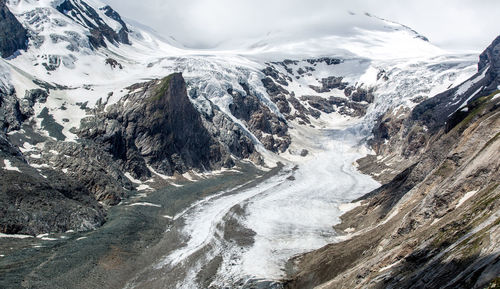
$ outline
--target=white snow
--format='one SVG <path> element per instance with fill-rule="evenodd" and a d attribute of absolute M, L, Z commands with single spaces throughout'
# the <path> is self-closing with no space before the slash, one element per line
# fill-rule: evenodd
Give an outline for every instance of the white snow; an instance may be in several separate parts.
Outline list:
<path fill-rule="evenodd" d="M 153 190 L 150 186 L 145 184 L 142 184 L 138 186 L 137 189 L 139 191 L 145 191 L 143 190 L 149 191 Z"/>
<path fill-rule="evenodd" d="M 361 206 L 361 201 L 359 201 L 354 203 L 350 203 L 340 204 L 339 206 L 339 210 L 343 213 L 345 213 L 357 207 Z"/>
<path fill-rule="evenodd" d="M 171 179 L 172 178 L 166 175 L 161 174 L 155 170 L 149 165 L 147 165 L 147 168 L 156 175 L 165 180 Z"/>
<path fill-rule="evenodd" d="M 465 194 L 458 202 L 456 206 L 456 208 L 460 207 L 461 205 L 473 196 L 479 191 L 477 190 L 472 190 L 474 191 L 470 191 Z"/>
<path fill-rule="evenodd" d="M 395 208 L 393 208 L 390 214 L 385 218 L 381 224 L 382 225 L 386 223 L 396 216 L 399 212 L 399 208 L 397 207 Z"/>
<path fill-rule="evenodd" d="M 139 203 L 134 203 L 127 206 L 143 206 L 156 207 L 161 208 L 162 206 L 158 204 L 156 204 L 145 202 L 137 202 Z"/>
<path fill-rule="evenodd" d="M 355 231 L 357 229 L 350 227 L 346 229 L 345 228 L 344 232 L 349 233 L 351 233 Z"/>
<path fill-rule="evenodd" d="M 379 269 L 379 272 L 381 272 L 391 268 L 397 265 L 402 261 L 400 260 L 397 261 L 384 267 Z"/>
<path fill-rule="evenodd" d="M 0 238 L 9 238 L 22 239 L 31 238 L 34 236 L 29 235 L 13 234 L 8 234 L 0 233 Z"/>
<path fill-rule="evenodd" d="M 4 159 L 4 168 L 5 170 L 21 172 L 18 167 L 12 166 L 12 165 L 10 161 L 11 160 Z"/>
<path fill-rule="evenodd" d="M 140 184 L 144 183 L 140 180 L 136 179 L 128 172 L 124 173 L 124 175 L 132 182 L 138 184 Z"/>
<path fill-rule="evenodd" d="M 465 93 L 476 83 L 482 79 L 483 79 L 488 69 L 484 69 L 482 73 L 475 78 L 471 80 L 469 80 L 465 82 L 461 85 L 458 88 L 455 94 L 455 98 Z"/>

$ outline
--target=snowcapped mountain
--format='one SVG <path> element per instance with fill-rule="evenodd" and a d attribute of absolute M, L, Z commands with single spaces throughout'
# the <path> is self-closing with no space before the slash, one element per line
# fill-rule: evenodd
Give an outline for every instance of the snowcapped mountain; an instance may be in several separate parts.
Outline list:
<path fill-rule="evenodd" d="M 234 40 L 220 44 L 216 49 L 187 49 L 172 39 L 162 39 L 149 29 L 128 22 L 109 6 L 97 0 L 0 0 L 0 35 L 13 35 L 12 41 L 0 41 L 0 127 L 0 183 L 7 189 L 0 197 L 0 233 L 35 235 L 48 232 L 84 231 L 100 227 L 106 220 L 106 210 L 140 191 L 139 197 L 158 188 L 180 187 L 177 182 L 199 180 L 211 172 L 226 171 L 249 161 L 264 171 L 281 163 L 287 168 L 268 182 L 239 194 L 221 194 L 195 204 L 179 215 L 192 237 L 184 248 L 176 251 L 160 265 L 175 267 L 169 274 L 175 274 L 183 262 L 192 267 L 184 273 L 185 288 L 192 288 L 189 277 L 210 264 L 212 255 L 221 254 L 221 272 L 214 281 L 219 286 L 237 284 L 242 273 L 253 278 L 265 278 L 262 268 L 271 268 L 273 278 L 282 278 L 281 266 L 291 256 L 320 247 L 337 239 L 335 234 L 325 233 L 339 214 L 338 204 L 352 199 L 351 191 L 354 187 L 359 197 L 379 184 L 358 172 L 351 164 L 367 153 L 366 142 L 380 154 L 394 148 L 401 123 L 418 113 L 419 129 L 415 134 L 401 136 L 411 144 L 398 146 L 408 152 L 404 164 L 417 157 L 424 147 L 410 145 L 422 139 L 417 137 L 442 125 L 452 115 L 457 115 L 477 98 L 498 88 L 498 63 L 492 63 L 495 47 L 485 51 L 477 70 L 477 54 L 451 54 L 435 46 L 411 28 L 367 14 L 352 13 L 345 26 L 320 36 L 310 37 L 284 32 L 274 32 L 257 39 Z M 242 222 L 260 234 L 251 252 L 221 239 L 223 219 L 239 202 L 244 203 Z M 311 244 L 298 244 L 288 232 L 270 230 L 270 224 L 295 229 L 296 222 L 305 227 L 311 222 L 316 225 L 307 234 Z M 328 219 L 310 215 L 302 217 L 299 205 L 312 201 Z M 289 223 L 273 218 L 274 208 L 269 206 L 268 200 L 287 211 Z M 205 259 L 192 261 L 189 252 L 201 249 Z M 357 182 L 333 179 L 326 172 L 335 172 Z M 269 255 L 273 260 L 263 264 L 254 260 L 256 256 Z M 301 181 L 299 187 L 289 185 L 296 177 Z M 282 201 L 269 193 L 279 189 Z M 318 195 L 303 195 L 311 187 Z M 155 281 L 156 269 L 149 272 Z M 294 174 L 299 164 L 305 168 Z M 275 249 L 277 242 L 285 247 Z M 317 207 L 303 205 L 313 211 Z"/>
<path fill-rule="evenodd" d="M 292 31 L 271 31 L 263 38 L 225 41 L 212 50 L 235 50 L 239 53 L 254 55 L 254 57 L 279 60 L 284 58 L 304 58 L 335 55 L 346 58 L 357 57 L 375 59 L 384 59 L 411 58 L 440 55 L 446 53 L 429 42 L 427 38 L 408 27 L 398 23 L 379 18 L 368 13 L 360 14 L 349 12 L 349 16 L 342 25 L 329 29 L 327 33 L 311 37 L 311 33 Z"/>
<path fill-rule="evenodd" d="M 124 22 L 120 15 L 110 7 L 98 1 L 70 0 L 11 0 L 6 3 L 8 8 L 27 31 L 28 45 L 26 51 L 20 50 L 12 57 L 1 60 L 5 96 L 14 104 L 25 103 L 28 114 L 3 123 L 10 137 L 24 139 L 21 127 L 27 126 L 47 141 L 66 146 L 86 140 L 97 143 L 95 150 L 106 150 L 130 176 L 144 180 L 160 174 L 186 173 L 191 168 L 202 170 L 231 166 L 230 156 L 237 159 L 250 157 L 256 161 L 260 154 L 269 165 L 275 160 L 295 159 L 302 150 L 300 136 L 304 128 L 332 128 L 360 121 L 360 131 L 369 132 L 376 118 L 390 108 L 401 106 L 410 107 L 462 81 L 474 72 L 474 55 L 450 55 L 429 43 L 426 38 L 405 26 L 364 14 L 352 14 L 352 30 L 345 36 L 334 30 L 330 36 L 313 39 L 294 39 L 289 35 L 269 35 L 264 39 L 237 48 L 213 50 L 188 50 L 173 42 L 167 43 L 152 33 Z M 174 72 L 181 72 L 186 82 L 186 92 L 200 117 L 200 132 L 213 147 L 210 152 L 219 161 L 201 162 L 193 157 L 197 152 L 171 149 L 171 153 L 180 156 L 163 162 L 161 156 L 151 154 L 162 135 L 146 135 L 137 130 L 139 120 L 126 111 L 138 109 L 147 98 L 161 90 L 161 85 L 168 89 L 170 78 L 164 78 Z M 38 161 L 37 166 L 55 167 L 36 158 L 43 149 L 43 140 L 32 143 L 18 140 L 28 165 Z M 119 131 L 118 127 L 133 123 L 129 130 Z M 30 95 L 43 95 L 42 100 L 25 98 Z M 113 195 L 122 195 L 121 189 Z"/>

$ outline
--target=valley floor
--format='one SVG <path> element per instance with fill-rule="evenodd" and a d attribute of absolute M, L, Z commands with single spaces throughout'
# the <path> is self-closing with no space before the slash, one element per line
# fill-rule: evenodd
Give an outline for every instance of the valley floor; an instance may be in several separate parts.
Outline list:
<path fill-rule="evenodd" d="M 266 172 L 246 163 L 239 164 L 237 171 L 232 171 L 195 182 L 187 182 L 181 187 L 170 187 L 152 192 L 145 196 L 132 196 L 110 210 L 108 222 L 98 230 L 87 233 L 71 233 L 20 239 L 2 238 L 0 266 L 1 275 L 7 277 L 0 280 L 1 288 L 135 288 L 218 288 L 224 286 L 248 288 L 252 285 L 268 286 L 285 277 L 285 264 L 289 258 L 342 239 L 331 227 L 339 221 L 339 216 L 350 207 L 349 202 L 379 186 L 371 177 L 359 173 L 352 163 L 367 152 L 365 147 L 359 145 L 360 138 L 348 130 L 318 130 L 315 144 L 308 147 L 309 153 L 299 161 L 286 163 Z"/>
<path fill-rule="evenodd" d="M 36 237 L 0 235 L 0 288 L 123 288 L 129 279 L 158 258 L 160 252 L 167 252 L 181 243 L 177 235 L 165 231 L 174 224 L 171 217 L 177 215 L 190 205 L 208 196 L 243 186 L 253 186 L 276 174 L 280 168 L 264 172 L 247 163 L 240 163 L 237 170 L 228 171 L 221 174 L 194 182 L 187 181 L 180 186 L 170 186 L 144 195 L 140 194 L 130 196 L 119 205 L 111 208 L 108 213 L 108 220 L 104 226 L 94 231 L 83 233 L 70 232 Z"/>

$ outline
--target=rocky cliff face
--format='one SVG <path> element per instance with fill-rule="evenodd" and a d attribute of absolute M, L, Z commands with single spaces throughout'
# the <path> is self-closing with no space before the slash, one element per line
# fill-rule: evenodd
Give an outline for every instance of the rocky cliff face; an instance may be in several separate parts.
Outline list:
<path fill-rule="evenodd" d="M 499 91 L 490 92 L 489 87 L 498 80 L 483 73 L 499 60 L 491 52 L 486 59 L 482 56 L 478 74 L 466 82 L 468 88 L 480 84 L 474 89 L 465 89 L 463 84 L 437 96 L 440 106 L 427 105 L 438 103 L 431 99 L 421 104 L 429 109 L 432 115 L 442 115 L 431 120 L 421 114 L 422 106 L 418 106 L 412 111 L 406 111 L 407 119 L 396 119 L 394 111 L 383 116 L 376 127 L 375 136 L 375 147 L 380 156 L 362 164 L 361 169 L 368 173 L 376 171 L 380 181 L 385 179 L 379 174 L 386 175 L 387 184 L 358 200 L 360 206 L 342 216 L 342 223 L 334 227 L 338 232 L 347 235 L 348 240 L 328 246 L 295 259 L 290 263 L 293 273 L 287 288 L 401 288 L 485 288 L 500 275 L 500 248 L 497 241 L 500 235 L 500 190 L 498 181 L 500 176 L 500 162 L 497 155 L 500 150 L 500 104 Z M 458 108 L 455 103 L 460 97 L 463 108 Z M 451 106 L 456 109 L 447 115 Z"/>
<path fill-rule="evenodd" d="M 10 56 L 16 52 L 16 51 L 21 49 L 25 50 L 27 47 L 28 37 L 26 29 L 19 22 L 16 18 L 9 10 L 6 5 L 5 0 L 0 0 L 0 57 L 6 58 Z"/>
<path fill-rule="evenodd" d="M 230 152 L 225 151 L 219 142 L 213 138 L 203 124 L 201 117 L 188 98 L 184 80 L 181 74 L 176 73 L 161 79 L 135 85 L 129 88 L 133 92 L 125 96 L 117 103 L 105 111 L 98 112 L 95 117 L 84 120 L 79 134 L 82 138 L 91 139 L 103 145 L 108 152 L 117 160 L 123 162 L 125 170 L 130 171 L 136 178 L 147 178 L 151 176 L 145 164 L 150 164 L 156 171 L 172 176 L 175 172 L 182 174 L 193 168 L 201 170 L 215 169 L 232 166 L 233 162 L 230 156 Z"/>

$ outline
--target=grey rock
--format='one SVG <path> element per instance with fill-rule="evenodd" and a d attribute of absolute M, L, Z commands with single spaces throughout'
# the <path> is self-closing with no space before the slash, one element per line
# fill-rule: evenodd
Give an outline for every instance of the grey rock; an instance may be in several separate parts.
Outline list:
<path fill-rule="evenodd" d="M 233 102 L 229 107 L 233 115 L 238 118 L 245 121 L 249 130 L 262 142 L 267 149 L 276 152 L 284 152 L 290 144 L 291 140 L 288 134 L 288 127 L 285 121 L 278 117 L 253 94 L 251 92 L 247 84 L 242 83 L 240 84 L 244 89 L 246 93 L 245 96 L 238 92 L 234 91 L 229 91 L 233 96 Z M 274 84 L 272 87 L 277 89 L 278 91 L 285 90 L 275 84 L 270 78 L 265 78 Z M 282 94 L 278 93 L 273 95 L 285 103 L 286 99 L 281 98 Z M 288 106 L 288 113 L 290 110 Z M 262 81 L 268 83 L 264 80 Z"/>
<path fill-rule="evenodd" d="M 310 85 L 310 88 L 314 90 L 318 93 L 322 93 L 329 92 L 333 89 L 338 89 L 342 90 L 346 88 L 349 84 L 346 82 L 342 82 L 343 78 L 344 77 L 340 77 L 330 76 L 331 77 L 323 78 L 321 81 L 321 87 Z"/>
<path fill-rule="evenodd" d="M 335 111 L 331 102 L 327 99 L 323 98 L 319 96 L 309 95 L 300 96 L 302 101 L 307 101 L 310 106 L 316 109 L 326 113 L 331 113 Z"/>
<path fill-rule="evenodd" d="M 48 168 L 40 172 L 28 165 L 18 148 L 10 143 L 6 135 L 0 133 L 0 164 L 7 160 L 15 167 L 20 171 L 0 169 L 0 232 L 8 234 L 26 234 L 35 235 L 47 232 L 63 232 L 68 230 L 83 231 L 92 229 L 105 223 L 105 212 L 82 183 L 68 177 L 61 172 Z"/>

